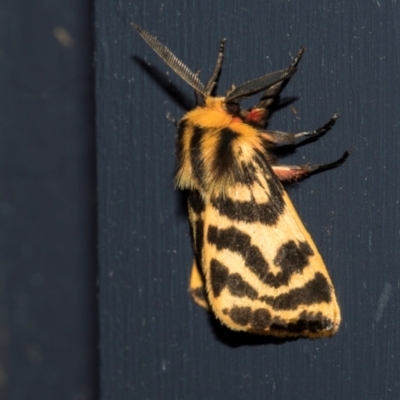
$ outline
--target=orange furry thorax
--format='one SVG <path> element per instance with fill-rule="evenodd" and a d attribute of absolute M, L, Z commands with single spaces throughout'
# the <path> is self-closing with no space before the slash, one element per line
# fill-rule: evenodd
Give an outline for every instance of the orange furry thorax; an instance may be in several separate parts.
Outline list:
<path fill-rule="evenodd" d="M 245 122 L 240 115 L 232 114 L 227 110 L 224 97 L 216 97 L 206 96 L 204 105 L 197 107 L 185 114 L 179 125 L 177 143 L 178 170 L 176 176 L 176 184 L 178 188 L 191 190 L 198 189 L 204 198 L 214 195 L 223 194 L 225 190 L 234 180 L 234 174 L 243 174 L 242 162 L 248 163 L 258 154 L 265 152 L 263 140 L 258 129 Z"/>

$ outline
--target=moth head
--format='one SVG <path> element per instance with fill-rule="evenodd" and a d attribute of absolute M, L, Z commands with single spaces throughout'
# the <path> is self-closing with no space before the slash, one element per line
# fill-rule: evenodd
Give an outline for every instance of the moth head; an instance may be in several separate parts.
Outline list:
<path fill-rule="evenodd" d="M 161 43 L 152 35 L 137 25 L 133 23 L 131 24 L 139 34 L 164 61 L 171 69 L 195 90 L 197 99 L 200 104 L 205 104 L 206 98 L 210 97 L 215 86 L 219 74 L 219 70 L 222 64 L 222 59 L 220 60 L 220 64 L 216 66 L 217 73 L 214 72 L 213 76 L 205 87 L 200 80 L 198 74 L 192 71 L 165 46 Z M 280 82 L 288 80 L 296 71 L 297 63 L 293 63 L 289 68 L 282 70 L 270 73 L 244 83 L 237 87 L 233 86 L 229 89 L 224 99 L 224 102 L 228 111 L 233 114 L 240 113 L 240 108 L 239 103 L 243 100 L 253 95 L 265 90 L 274 85 Z M 224 40 L 221 43 L 220 56 L 222 57 Z"/>

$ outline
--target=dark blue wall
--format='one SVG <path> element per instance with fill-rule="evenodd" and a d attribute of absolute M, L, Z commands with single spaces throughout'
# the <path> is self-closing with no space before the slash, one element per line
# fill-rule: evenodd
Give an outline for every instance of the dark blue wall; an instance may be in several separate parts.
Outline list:
<path fill-rule="evenodd" d="M 96 225 L 94 129 L 92 7 L 89 1 L 33 1 L 18 0 L 1 2 L 0 7 L 0 398 L 14 400 L 95 399 L 97 390 L 96 270 Z"/>
<path fill-rule="evenodd" d="M 353 399 L 400 399 L 400 245 L 400 181 L 399 45 L 400 41 L 400 3 L 395 1 L 243 1 L 148 1 L 142 4 L 99 0 L 96 7 L 97 156 L 98 160 L 101 353 L 101 387 L 103 399 Z M 342 115 L 332 131 L 315 143 L 300 148 L 285 158 L 284 163 L 316 163 L 334 161 L 347 149 L 352 153 L 345 165 L 291 186 L 288 191 L 325 260 L 335 285 L 342 312 L 342 324 L 339 333 L 331 339 L 290 341 L 283 343 L 235 334 L 222 329 L 191 301 L 188 292 L 188 278 L 192 256 L 189 232 L 182 197 L 173 187 L 175 127 L 165 117 L 167 113 L 179 118 L 192 101 L 192 90 L 166 67 L 130 26 L 133 21 L 152 32 L 194 70 L 200 68 L 203 76 L 208 76 L 215 61 L 220 37 L 227 37 L 226 61 L 219 88 L 222 94 L 232 82 L 238 83 L 286 66 L 301 44 L 307 48 L 300 69 L 285 90 L 284 97 L 298 97 L 297 101 L 273 115 L 270 128 L 294 132 L 319 127 L 336 111 Z"/>

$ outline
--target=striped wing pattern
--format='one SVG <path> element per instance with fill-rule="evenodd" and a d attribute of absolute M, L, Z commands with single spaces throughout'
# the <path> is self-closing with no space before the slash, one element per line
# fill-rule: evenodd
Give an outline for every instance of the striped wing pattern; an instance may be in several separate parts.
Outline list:
<path fill-rule="evenodd" d="M 189 214 L 195 246 L 196 259 L 192 270 L 191 289 L 195 301 L 204 307 L 211 307 L 215 315 L 231 329 L 280 336 L 298 336 L 317 337 L 330 336 L 336 332 L 340 323 L 340 313 L 332 283 L 322 259 L 310 236 L 304 227 L 285 191 L 266 163 L 258 162 L 253 165 L 254 179 L 249 185 L 239 183 L 230 187 L 225 195 L 205 201 L 198 192 L 191 193 L 189 200 Z"/>

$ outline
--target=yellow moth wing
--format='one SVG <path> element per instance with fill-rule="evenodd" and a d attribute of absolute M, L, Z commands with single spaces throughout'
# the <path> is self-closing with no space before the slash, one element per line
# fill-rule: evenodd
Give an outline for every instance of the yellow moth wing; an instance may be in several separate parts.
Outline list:
<path fill-rule="evenodd" d="M 300 336 L 317 337 L 330 336 L 336 332 L 340 323 L 340 313 L 333 287 L 324 263 L 316 247 L 297 214 L 289 198 L 279 182 L 271 175 L 265 175 L 265 170 L 256 166 L 255 180 L 252 185 L 236 184 L 227 189 L 225 197 L 205 200 L 201 213 L 192 213 L 191 220 L 198 252 L 199 262 L 202 266 L 197 282 L 198 286 L 205 282 L 208 302 L 215 315 L 229 328 L 279 336 Z"/>

